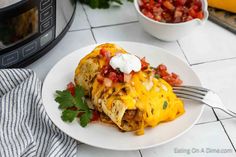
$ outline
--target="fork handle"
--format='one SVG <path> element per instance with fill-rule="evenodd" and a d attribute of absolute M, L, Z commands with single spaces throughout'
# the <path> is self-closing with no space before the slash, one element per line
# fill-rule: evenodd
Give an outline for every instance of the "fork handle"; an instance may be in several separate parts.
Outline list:
<path fill-rule="evenodd" d="M 236 113 L 228 109 L 224 108 L 216 107 L 212 107 L 212 106 L 208 104 L 203 101 L 202 101 L 204 104 L 215 109 L 218 109 L 233 117 L 236 118 Z"/>

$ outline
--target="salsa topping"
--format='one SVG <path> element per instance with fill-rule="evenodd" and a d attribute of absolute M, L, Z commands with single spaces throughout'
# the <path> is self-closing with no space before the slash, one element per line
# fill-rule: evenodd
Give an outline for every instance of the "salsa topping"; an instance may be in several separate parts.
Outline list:
<path fill-rule="evenodd" d="M 203 19 L 204 15 L 202 9 L 202 5 L 201 0 L 140 0 L 139 3 L 140 11 L 146 16 L 156 21 L 168 23 L 177 23 L 189 21 L 196 18 L 201 19 Z"/>
<path fill-rule="evenodd" d="M 130 82 L 131 79 L 133 74 L 136 72 L 138 72 L 140 70 L 145 70 L 149 67 L 149 63 L 146 62 L 145 57 L 141 59 L 135 56 L 139 61 L 140 63 L 140 69 L 139 67 L 133 70 L 128 74 L 121 71 L 120 68 L 114 68 L 109 64 L 112 58 L 110 56 L 110 52 L 105 50 L 103 47 L 100 51 L 100 55 L 105 58 L 106 62 L 106 63 L 102 68 L 100 72 L 97 76 L 97 79 L 99 83 L 103 84 L 108 87 L 111 87 L 112 85 L 112 83 L 120 82 Z M 130 57 L 127 58 L 130 59 Z"/>
<path fill-rule="evenodd" d="M 104 57 L 106 61 L 106 64 L 102 67 L 100 72 L 97 76 L 97 81 L 102 84 L 103 84 L 107 87 L 111 87 L 113 83 L 115 83 L 120 82 L 118 83 L 126 82 L 130 82 L 131 79 L 133 74 L 136 72 L 132 70 L 129 74 L 127 74 L 119 70 L 121 69 L 118 68 L 114 69 L 109 63 L 110 59 L 111 61 L 110 52 L 108 51 L 106 51 L 103 47 L 100 51 L 100 55 Z M 164 64 L 160 64 L 157 68 L 150 67 L 152 68 L 154 73 L 154 77 L 157 79 L 162 78 L 172 86 L 180 86 L 182 83 L 182 81 L 176 73 L 169 73 L 166 66 Z M 145 70 L 149 68 L 149 64 L 146 60 L 144 56 L 142 59 L 139 59 L 141 64 L 141 70 Z M 70 87 L 70 84 L 67 86 Z"/>
<path fill-rule="evenodd" d="M 159 77 L 163 79 L 167 82 L 172 86 L 180 86 L 182 83 L 183 82 L 177 74 L 172 72 L 171 74 L 167 71 L 167 67 L 163 64 L 160 64 L 156 69 L 156 75 L 157 73 Z"/>

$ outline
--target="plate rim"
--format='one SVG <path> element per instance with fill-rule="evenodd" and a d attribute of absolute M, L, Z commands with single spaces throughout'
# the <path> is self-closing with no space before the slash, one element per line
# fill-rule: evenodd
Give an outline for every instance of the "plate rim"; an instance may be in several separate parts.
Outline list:
<path fill-rule="evenodd" d="M 127 44 L 136 44 L 140 45 L 140 44 L 145 46 L 152 47 L 160 49 L 163 53 L 166 53 L 177 59 L 182 61 L 182 63 L 190 69 L 191 69 L 194 74 L 195 75 L 197 80 L 198 80 L 199 86 L 203 86 L 202 85 L 201 81 L 198 76 L 192 69 L 183 59 L 178 56 L 171 54 L 169 50 L 165 49 L 155 45 L 140 42 L 124 41 L 106 41 L 108 42 L 103 42 L 92 44 L 85 46 L 84 46 L 73 51 L 62 58 L 58 61 L 54 65 L 48 72 L 43 82 L 41 94 L 42 94 L 42 100 L 44 108 L 45 108 L 44 101 L 45 101 L 43 98 L 44 92 L 43 92 L 46 87 L 45 88 L 45 83 L 50 73 L 66 58 L 76 53 L 80 50 L 82 49 L 86 49 L 91 47 L 95 47 L 94 48 L 99 45 L 106 43 L 113 43 L 118 45 L 118 47 L 120 43 Z M 53 119 L 46 109 L 45 109 L 46 113 L 54 125 L 61 131 L 70 137 L 74 139 L 79 142 L 98 148 L 106 149 L 108 150 L 125 151 L 142 150 L 150 148 L 157 147 L 161 145 L 163 145 L 172 141 L 175 140 L 183 135 L 193 128 L 193 127 L 199 120 L 202 114 L 205 107 L 206 106 L 201 103 L 201 109 L 199 114 L 196 118 L 194 122 L 190 125 L 183 131 L 175 136 L 169 139 L 162 142 L 156 144 L 152 144 L 147 146 L 141 146 L 134 148 L 121 148 L 108 147 L 100 146 L 90 143 L 85 142 L 87 141 L 82 141 L 77 139 L 73 137 L 65 131 L 66 130 L 62 128 L 56 124 L 53 120 Z"/>

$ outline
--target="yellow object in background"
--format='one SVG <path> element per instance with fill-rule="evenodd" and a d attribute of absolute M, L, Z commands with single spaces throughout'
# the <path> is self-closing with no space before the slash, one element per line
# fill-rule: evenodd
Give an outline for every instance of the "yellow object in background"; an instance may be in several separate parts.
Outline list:
<path fill-rule="evenodd" d="M 236 0 L 208 0 L 208 5 L 215 8 L 221 9 L 235 13 L 236 13 Z"/>

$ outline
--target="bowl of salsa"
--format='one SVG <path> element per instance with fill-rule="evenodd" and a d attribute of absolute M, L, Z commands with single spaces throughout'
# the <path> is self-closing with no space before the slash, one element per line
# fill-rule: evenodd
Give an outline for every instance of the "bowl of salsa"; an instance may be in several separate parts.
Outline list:
<path fill-rule="evenodd" d="M 139 21 L 146 32 L 162 40 L 167 41 L 172 41 L 177 40 L 189 34 L 195 30 L 203 25 L 206 21 L 208 17 L 207 4 L 207 0 L 134 0 L 134 4 L 137 12 Z"/>

